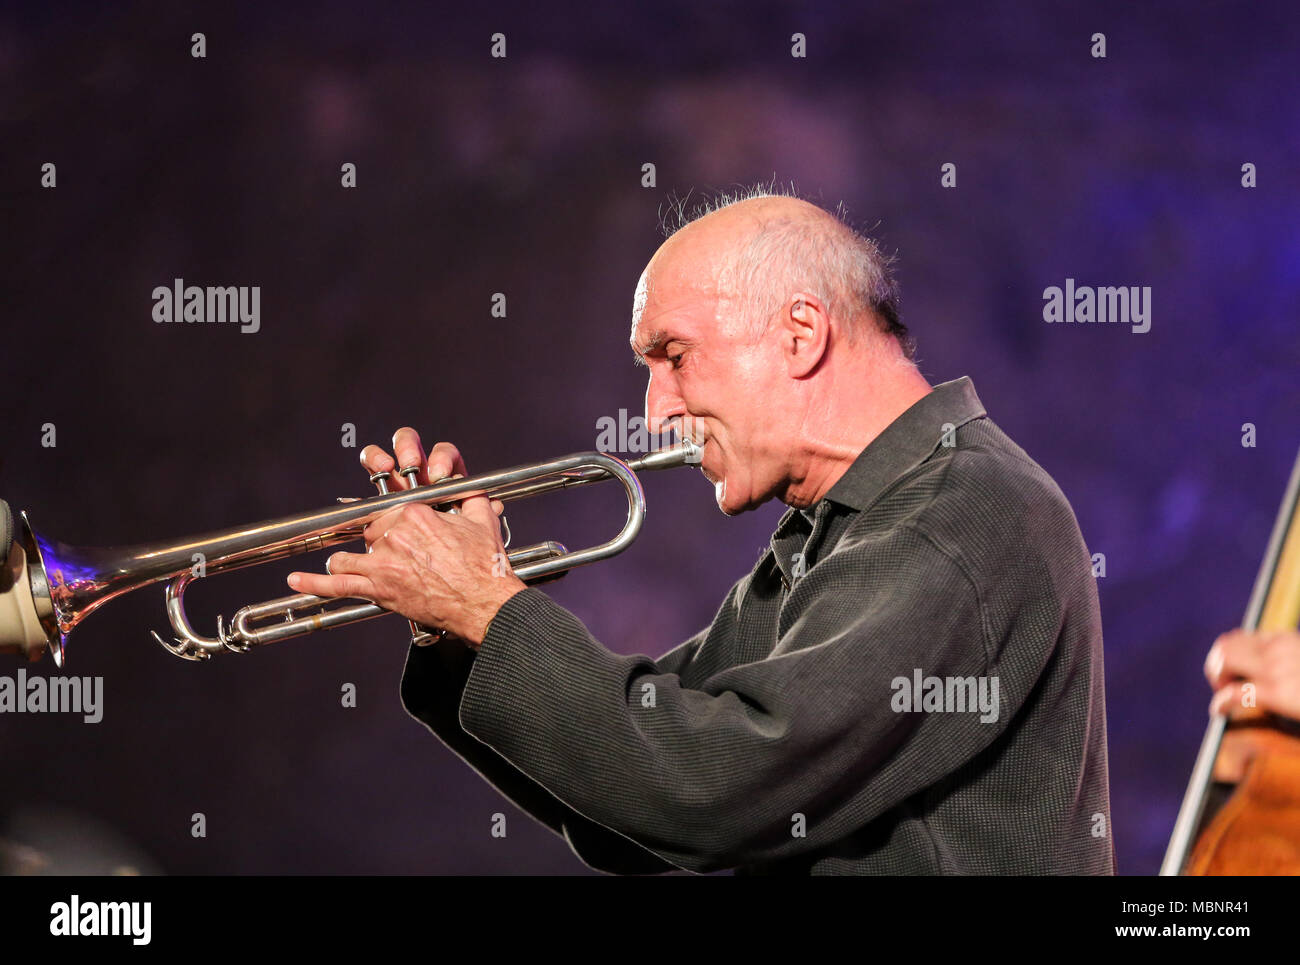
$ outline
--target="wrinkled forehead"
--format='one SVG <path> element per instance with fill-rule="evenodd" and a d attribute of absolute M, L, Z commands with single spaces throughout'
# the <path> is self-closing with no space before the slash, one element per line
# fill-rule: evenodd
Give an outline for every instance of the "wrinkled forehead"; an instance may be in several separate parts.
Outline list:
<path fill-rule="evenodd" d="M 657 252 L 640 277 L 634 293 L 630 341 L 634 348 L 644 348 L 653 343 L 655 333 L 662 330 L 664 321 L 673 318 L 713 316 L 718 302 L 720 273 L 719 252 L 699 245 L 679 245 L 670 248 L 667 244 Z"/>

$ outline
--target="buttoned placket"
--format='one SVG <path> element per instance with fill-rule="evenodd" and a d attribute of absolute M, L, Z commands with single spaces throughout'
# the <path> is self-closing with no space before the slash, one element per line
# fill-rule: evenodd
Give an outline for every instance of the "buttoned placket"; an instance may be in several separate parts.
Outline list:
<path fill-rule="evenodd" d="M 788 594 L 797 580 L 808 573 L 815 561 L 814 555 L 823 540 L 832 518 L 830 501 L 822 500 L 814 509 L 809 532 L 803 542 L 801 550 L 789 558 L 793 579 L 786 574 L 786 567 L 778 565 L 783 562 L 774 537 L 772 548 L 778 564 L 777 571 L 781 581 L 784 593 Z M 808 516 L 800 510 L 801 517 L 807 522 Z"/>

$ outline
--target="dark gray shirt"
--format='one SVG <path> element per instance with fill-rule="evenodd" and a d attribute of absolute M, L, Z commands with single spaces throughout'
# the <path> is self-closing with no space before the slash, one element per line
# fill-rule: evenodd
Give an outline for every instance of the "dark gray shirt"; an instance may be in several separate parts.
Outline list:
<path fill-rule="evenodd" d="M 815 508 L 786 512 L 756 568 L 732 587 L 710 626 L 658 659 L 612 654 L 570 613 L 534 587 L 517 593 L 497 613 L 477 654 L 454 641 L 410 651 L 402 685 L 403 706 L 508 798 L 555 830 L 591 868 L 626 873 L 736 869 L 736 874 L 1115 873 L 1109 812 L 1101 623 L 1090 559 L 1069 503 L 1051 478 L 987 417 L 968 377 L 937 386 L 877 436 Z"/>

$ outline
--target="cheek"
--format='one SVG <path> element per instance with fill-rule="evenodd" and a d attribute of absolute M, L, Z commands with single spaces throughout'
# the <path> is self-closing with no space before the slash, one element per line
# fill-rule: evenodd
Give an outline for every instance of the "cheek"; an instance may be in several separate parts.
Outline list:
<path fill-rule="evenodd" d="M 771 390 L 773 362 L 757 352 L 746 352 L 736 358 L 728 373 L 727 383 L 733 393 L 751 398 L 762 397 Z"/>
<path fill-rule="evenodd" d="M 704 422 L 713 441 L 711 462 L 718 475 L 743 472 L 744 454 L 772 421 L 770 410 L 779 387 L 773 375 L 779 359 L 773 359 L 763 346 L 730 345 L 725 352 L 711 353 L 688 372 L 683 373 L 679 383 L 686 406 Z"/>
<path fill-rule="evenodd" d="M 714 428 L 727 460 L 732 464 L 729 468 L 734 470 L 745 461 L 751 448 L 764 434 L 764 427 L 771 423 L 770 404 L 770 395 L 761 384 L 733 384 L 726 389 L 726 402 L 715 410 Z"/>

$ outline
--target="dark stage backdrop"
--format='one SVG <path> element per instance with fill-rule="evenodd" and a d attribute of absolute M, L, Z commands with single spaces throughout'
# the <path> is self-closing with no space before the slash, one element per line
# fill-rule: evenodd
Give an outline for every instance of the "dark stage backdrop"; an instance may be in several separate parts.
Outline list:
<path fill-rule="evenodd" d="M 356 454 L 406 424 L 460 445 L 476 471 L 594 447 L 598 418 L 641 413 L 645 381 L 627 346 L 632 292 L 672 200 L 772 179 L 847 213 L 899 259 L 905 313 L 931 383 L 970 375 L 990 414 L 1061 484 L 1093 553 L 1101 553 L 1113 830 L 1121 873 L 1156 871 L 1207 716 L 1202 660 L 1214 636 L 1239 622 L 1300 437 L 1298 24 L 1292 3 L 881 4 L 671 3 L 643 6 L 352 4 L 204 9 L 186 4 L 37 5 L 0 12 L 3 211 L 0 492 L 49 536 L 95 547 L 179 536 L 316 507 L 368 491 Z M 408 633 L 396 618 L 195 665 L 168 656 L 147 635 L 166 626 L 160 587 L 112 601 L 71 638 L 68 673 L 103 678 L 102 721 L 55 713 L 0 716 L 0 836 L 62 855 L 162 872 L 585 872 L 562 841 L 517 812 L 401 709 L 397 693 Z M 613 651 L 659 655 L 707 623 L 730 584 L 755 561 L 782 507 L 724 519 L 697 472 L 648 477 L 649 523 L 638 543 L 618 560 L 571 575 L 552 590 Z M 155 323 L 153 289 L 185 284 L 260 288 L 260 328 Z M 1046 324 L 1043 291 L 1076 284 L 1150 287 L 1151 326 Z M 616 494 L 538 501 L 511 514 L 517 538 L 582 540 L 619 523 Z M 213 578 L 190 593 L 196 622 L 285 591 L 282 568 Z M 496 811 L 507 814 L 507 837 L 491 836 Z"/>

